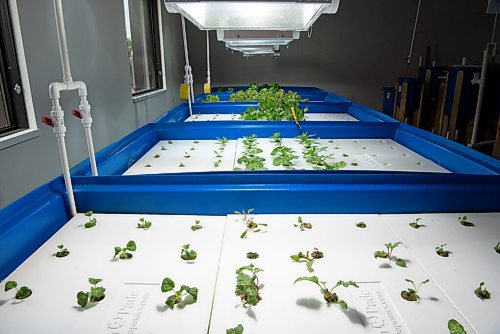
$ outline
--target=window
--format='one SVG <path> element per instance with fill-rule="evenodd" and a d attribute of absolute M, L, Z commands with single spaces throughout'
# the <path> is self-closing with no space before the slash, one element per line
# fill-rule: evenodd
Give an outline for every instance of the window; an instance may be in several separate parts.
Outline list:
<path fill-rule="evenodd" d="M 20 71 L 18 66 L 14 36 L 10 13 L 8 0 L 0 0 L 0 137 L 6 136 L 19 131 L 29 128 L 22 87 Z"/>
<path fill-rule="evenodd" d="M 133 95 L 140 94 L 163 88 L 161 51 L 160 46 L 160 40 L 158 2 L 157 0 L 123 0 L 124 2 L 126 29 L 126 35 L 128 48 L 129 66 L 131 77 L 131 90 Z"/>

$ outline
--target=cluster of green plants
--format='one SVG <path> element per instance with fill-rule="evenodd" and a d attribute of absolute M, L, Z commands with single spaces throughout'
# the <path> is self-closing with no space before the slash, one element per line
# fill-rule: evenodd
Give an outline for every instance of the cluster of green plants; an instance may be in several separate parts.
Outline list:
<path fill-rule="evenodd" d="M 235 295 L 240 297 L 242 303 L 244 307 L 249 306 L 256 306 L 262 299 L 259 293 L 259 282 L 257 274 L 263 271 L 262 269 L 256 267 L 252 264 L 245 266 L 241 267 L 236 270 L 237 280 L 235 291 Z"/>
<path fill-rule="evenodd" d="M 204 103 L 220 102 L 220 97 L 217 95 L 208 94 L 202 101 Z"/>
<path fill-rule="evenodd" d="M 389 260 L 390 262 L 394 260 L 395 264 L 401 267 L 406 267 L 406 262 L 404 259 L 398 258 L 392 255 L 393 252 L 395 248 L 396 248 L 403 243 L 402 242 L 398 242 L 392 243 L 388 242 L 390 243 L 385 244 L 385 246 L 387 250 L 385 251 L 383 250 L 374 252 L 374 257 L 377 258 L 385 258 Z"/>
<path fill-rule="evenodd" d="M 232 87 L 228 87 L 226 90 L 226 92 L 230 93 L 234 92 L 234 88 Z M 217 90 L 217 92 L 221 93 L 224 92 L 224 88 L 220 87 Z"/>
<path fill-rule="evenodd" d="M 165 302 L 165 305 L 171 309 L 174 309 L 175 306 L 180 303 L 188 297 L 191 297 L 193 302 L 196 302 L 198 297 L 198 289 L 195 287 L 190 287 L 186 285 L 181 285 L 180 289 L 176 291 L 175 288 L 175 284 L 173 280 L 167 277 L 163 279 L 161 286 L 161 291 L 164 293 L 172 291 L 174 293 L 169 296 Z"/>
<path fill-rule="evenodd" d="M 333 292 L 336 288 L 341 286 L 346 288 L 349 287 L 360 288 L 355 282 L 351 281 L 345 281 L 339 280 L 331 289 L 327 288 L 326 283 L 328 282 L 320 281 L 315 275 L 310 277 L 300 277 L 295 280 L 294 284 L 298 282 L 304 281 L 308 281 L 314 283 L 320 287 L 320 291 L 323 296 L 324 300 L 329 304 L 335 304 L 339 305 L 341 309 L 345 310 L 349 308 L 347 304 L 344 300 L 339 299 L 338 295 L 334 292 Z"/>
<path fill-rule="evenodd" d="M 263 85 L 259 85 L 253 82 L 248 89 L 239 91 L 230 95 L 229 102 L 249 102 L 260 101 L 262 97 L 272 94 L 278 93 L 279 91 L 283 91 L 280 86 L 276 83 L 269 85 L 265 84 Z"/>
<path fill-rule="evenodd" d="M 248 232 L 257 233 L 261 231 L 261 227 L 266 227 L 269 225 L 262 223 L 257 223 L 255 222 L 253 217 L 249 217 L 250 213 L 255 209 L 252 208 L 247 211 L 243 210 L 240 212 L 241 211 L 236 211 L 233 213 L 240 215 L 242 222 L 245 223 L 246 228 L 245 231 L 239 237 L 243 239 L 247 237 L 248 233 Z"/>
<path fill-rule="evenodd" d="M 264 164 L 265 158 L 259 156 L 257 155 L 263 152 L 257 145 L 256 135 L 254 134 L 251 136 L 243 137 L 242 141 L 244 146 L 243 155 L 237 160 L 238 164 L 245 165 L 245 170 L 260 170 L 265 169 Z"/>
<path fill-rule="evenodd" d="M 303 147 L 302 153 L 307 163 L 313 165 L 313 168 L 319 170 L 335 170 L 347 167 L 345 161 L 339 161 L 331 164 L 326 161 L 331 158 L 334 154 L 327 155 L 322 153 L 328 148 L 319 145 L 318 138 L 314 135 L 310 135 L 306 133 L 303 133 L 295 138 L 299 140 L 299 142 Z"/>
<path fill-rule="evenodd" d="M 314 270 L 312 267 L 314 263 L 314 261 L 323 258 L 324 256 L 323 252 L 320 251 L 316 248 L 313 249 L 315 250 L 311 252 L 307 251 L 306 253 L 300 252 L 297 254 L 291 255 L 290 257 L 294 262 L 305 263 L 306 263 L 306 267 L 309 272 L 313 272 Z"/>

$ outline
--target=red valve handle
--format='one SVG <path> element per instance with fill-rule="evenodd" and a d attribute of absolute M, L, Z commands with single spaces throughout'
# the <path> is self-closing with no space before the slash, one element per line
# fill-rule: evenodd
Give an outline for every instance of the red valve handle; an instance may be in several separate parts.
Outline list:
<path fill-rule="evenodd" d="M 76 118 L 82 119 L 82 115 L 79 110 L 75 109 L 73 109 L 72 112 L 73 116 L 78 117 Z"/>
<path fill-rule="evenodd" d="M 50 117 L 44 116 L 43 116 L 41 120 L 42 120 L 43 123 L 51 127 L 54 127 L 53 121 Z"/>

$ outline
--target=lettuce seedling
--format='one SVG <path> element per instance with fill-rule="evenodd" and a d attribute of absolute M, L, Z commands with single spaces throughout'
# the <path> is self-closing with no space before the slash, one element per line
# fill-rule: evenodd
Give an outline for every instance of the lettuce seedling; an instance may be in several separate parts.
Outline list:
<path fill-rule="evenodd" d="M 360 222 L 355 225 L 359 228 L 366 228 L 367 226 L 364 222 Z"/>
<path fill-rule="evenodd" d="M 167 150 L 162 144 L 161 149 L 163 151 Z"/>
<path fill-rule="evenodd" d="M 237 283 L 235 293 L 239 297 L 240 297 L 244 307 L 248 305 L 252 306 L 256 306 L 262 299 L 259 294 L 259 281 L 256 273 L 262 272 L 263 270 L 254 266 L 255 265 L 251 264 L 250 265 L 242 267 L 236 270 L 237 279 Z"/>
<path fill-rule="evenodd" d="M 215 168 L 219 167 L 222 161 L 220 159 L 218 160 L 213 164 Z"/>
<path fill-rule="evenodd" d="M 118 255 L 120 259 L 129 259 L 133 257 L 133 254 L 128 252 L 129 251 L 133 252 L 136 251 L 136 243 L 132 240 L 130 240 L 126 245 L 124 248 L 118 247 L 114 247 L 115 253 L 113 258 L 116 258 Z"/>
<path fill-rule="evenodd" d="M 247 258 L 250 259 L 257 259 L 259 256 L 260 255 L 256 252 L 247 252 L 246 255 Z"/>
<path fill-rule="evenodd" d="M 190 150 L 193 151 L 195 150 L 195 147 L 191 147 Z"/>
<path fill-rule="evenodd" d="M 439 246 L 438 246 L 435 248 L 436 252 L 439 256 L 445 257 L 449 257 L 449 256 L 451 252 L 447 250 L 444 249 L 444 247 L 448 244 L 443 244 Z"/>
<path fill-rule="evenodd" d="M 332 291 L 336 288 L 340 286 L 347 287 L 351 286 L 356 288 L 360 288 L 355 282 L 351 281 L 345 281 L 339 280 L 336 284 L 331 290 L 326 287 L 326 282 L 320 281 L 315 275 L 310 277 L 300 277 L 295 280 L 294 284 L 301 281 L 309 281 L 319 286 L 320 287 L 320 291 L 327 304 L 336 304 L 340 306 L 344 310 L 348 309 L 347 303 L 343 300 L 339 299 L 338 295 Z"/>
<path fill-rule="evenodd" d="M 463 217 L 458 217 L 458 220 L 461 225 L 468 227 L 473 227 L 476 225 L 473 223 L 468 221 L 467 218 L 468 220 L 467 216 L 464 215 Z"/>
<path fill-rule="evenodd" d="M 190 158 L 191 157 L 186 151 L 184 157 L 185 158 Z"/>
<path fill-rule="evenodd" d="M 217 158 L 221 158 L 222 156 L 222 152 L 216 151 L 214 151 L 215 154 Z"/>
<path fill-rule="evenodd" d="M 418 296 L 418 291 L 421 286 L 428 283 L 430 281 L 429 279 L 422 281 L 417 287 L 415 284 L 412 280 L 408 279 L 405 279 L 405 281 L 412 284 L 413 288 L 408 288 L 408 289 L 401 292 L 401 297 L 406 300 L 409 301 L 416 301 L 420 299 L 419 294 Z"/>
<path fill-rule="evenodd" d="M 160 158 L 160 155 L 158 154 L 157 153 L 154 157 L 155 159 Z"/>
<path fill-rule="evenodd" d="M 314 146 L 317 146 L 318 144 L 318 140 L 319 138 L 314 139 L 316 135 L 310 135 L 306 133 L 303 133 L 295 138 L 299 139 L 300 144 L 304 146 L 304 148 L 308 149 Z"/>
<path fill-rule="evenodd" d="M 26 299 L 27 298 L 32 295 L 32 290 L 26 286 L 22 286 L 22 287 L 18 289 L 17 286 L 17 282 L 15 281 L 9 281 L 5 283 L 4 291 L 6 292 L 12 289 L 16 289 L 15 299 L 20 300 Z"/>
<path fill-rule="evenodd" d="M 305 262 L 306 264 L 307 269 L 309 272 L 313 272 L 314 270 L 312 266 L 315 260 L 323 258 L 324 256 L 323 252 L 320 251 L 316 248 L 313 249 L 315 250 L 310 253 L 308 250 L 305 254 L 303 252 L 299 252 L 299 253 L 295 255 L 291 255 L 290 258 L 295 262 Z"/>
<path fill-rule="evenodd" d="M 138 225 L 137 223 L 137 228 L 144 229 L 148 229 L 152 226 L 152 222 L 148 221 L 143 218 L 140 218 L 139 221 Z"/>
<path fill-rule="evenodd" d="M 97 303 L 101 301 L 105 298 L 105 293 L 104 293 L 106 289 L 103 287 L 98 287 L 97 284 L 101 282 L 103 279 L 89 278 L 88 280 L 91 285 L 90 292 L 86 292 L 80 291 L 77 294 L 77 302 L 83 309 L 87 306 L 89 302 L 92 303 Z"/>
<path fill-rule="evenodd" d="M 358 165 L 358 163 L 357 162 L 353 162 L 352 161 L 351 166 L 357 167 Z"/>
<path fill-rule="evenodd" d="M 181 164 L 180 162 L 179 167 L 185 167 L 185 166 L 182 162 Z"/>
<path fill-rule="evenodd" d="M 466 330 L 464 328 L 458 321 L 454 319 L 450 319 L 448 322 L 448 329 L 450 334 L 467 334 Z"/>
<path fill-rule="evenodd" d="M 166 305 L 171 309 L 172 309 L 183 300 L 184 296 L 185 297 L 191 296 L 195 303 L 197 301 L 198 293 L 198 289 L 195 287 L 190 287 L 186 285 L 182 285 L 180 289 L 177 291 L 174 290 L 176 284 L 168 277 L 163 279 L 161 286 L 161 290 L 163 293 L 173 291 L 173 295 L 170 295 L 165 302 Z"/>
<path fill-rule="evenodd" d="M 214 95 L 208 94 L 202 101 L 203 103 L 207 103 L 220 102 L 220 97 L 218 95 Z"/>
<path fill-rule="evenodd" d="M 93 213 L 93 211 L 87 211 L 87 212 L 83 214 L 87 217 L 88 217 L 89 221 L 86 223 L 84 225 L 85 228 L 91 228 L 96 226 L 97 220 L 94 216 L 94 218 L 92 217 Z"/>
<path fill-rule="evenodd" d="M 147 164 L 143 167 L 149 168 L 152 167 L 151 164 Z"/>
<path fill-rule="evenodd" d="M 169 144 L 173 144 L 173 141 L 169 140 L 166 142 Z"/>
<path fill-rule="evenodd" d="M 481 282 L 478 288 L 475 289 L 474 292 L 478 298 L 482 299 L 482 300 L 491 298 L 491 294 L 488 291 L 484 286 L 485 282 Z"/>
<path fill-rule="evenodd" d="M 181 258 L 186 261 L 191 261 L 196 259 L 197 257 L 197 252 L 194 250 L 190 250 L 190 244 L 185 244 L 187 245 L 183 245 L 181 251 Z"/>
<path fill-rule="evenodd" d="M 500 254 L 500 242 L 498 242 L 496 246 L 495 245 L 494 249 L 498 254 Z"/>
<path fill-rule="evenodd" d="M 293 154 L 294 150 L 288 147 L 283 146 L 279 146 L 275 148 L 274 148 L 272 152 L 271 153 L 272 156 L 274 156 L 273 163 L 274 166 L 279 166 L 281 165 L 286 167 L 288 166 L 292 166 L 294 165 L 293 160 L 297 159 L 299 157 Z"/>
<path fill-rule="evenodd" d="M 298 219 L 298 223 L 293 225 L 296 227 L 300 228 L 301 231 L 304 231 L 306 229 L 312 229 L 312 224 L 310 223 L 303 222 L 303 220 L 301 216 L 299 216 Z"/>
<path fill-rule="evenodd" d="M 347 166 L 345 162 L 346 161 L 341 161 L 331 164 L 325 164 L 325 170 L 336 170 L 344 168 Z"/>
<path fill-rule="evenodd" d="M 269 138 L 272 143 L 278 144 L 282 142 L 282 140 L 280 132 L 276 132 L 278 133 L 274 133 L 274 135 L 270 137 Z"/>
<path fill-rule="evenodd" d="M 200 221 L 198 220 L 196 220 L 194 224 L 194 225 L 191 226 L 191 230 L 194 231 L 196 231 L 203 228 L 203 226 L 202 226 Z"/>
<path fill-rule="evenodd" d="M 57 246 L 58 250 L 59 249 L 56 253 L 55 256 L 59 258 L 65 257 L 71 253 L 70 252 L 62 244 Z"/>
<path fill-rule="evenodd" d="M 387 249 L 387 251 L 375 251 L 374 253 L 374 257 L 377 258 L 386 258 L 390 261 L 394 261 L 398 266 L 402 267 L 406 267 L 406 261 L 403 259 L 397 258 L 393 256 L 392 255 L 393 252 L 395 248 L 396 248 L 403 243 L 401 242 L 395 242 L 394 244 L 390 243 L 384 244 Z"/>
<path fill-rule="evenodd" d="M 246 230 L 240 235 L 240 238 L 246 238 L 247 235 L 249 231 L 254 232 L 252 233 L 257 233 L 261 231 L 261 228 L 257 228 L 260 226 L 264 226 L 265 227 L 269 225 L 265 224 L 259 223 L 254 222 L 254 218 L 249 218 L 249 214 L 253 211 L 253 209 L 249 209 L 246 213 L 245 210 L 239 211 L 235 211 L 234 213 L 238 214 L 241 216 L 242 222 L 244 222 L 246 226 Z"/>
<path fill-rule="evenodd" d="M 226 334 L 243 334 L 244 332 L 244 327 L 240 324 L 239 323 L 236 327 L 232 328 L 226 329 Z"/>
<path fill-rule="evenodd" d="M 218 143 L 220 146 L 220 150 L 223 151 L 224 151 L 225 147 L 227 146 L 228 140 L 226 137 L 221 137 L 223 138 L 217 138 Z"/>
<path fill-rule="evenodd" d="M 194 140 L 193 142 L 194 144 L 198 144 L 200 142 L 198 140 Z"/>
<path fill-rule="evenodd" d="M 422 218 L 415 218 L 417 219 L 413 222 L 408 224 L 410 225 L 409 226 L 415 229 L 417 229 L 423 226 L 426 226 L 424 225 L 419 223 Z"/>

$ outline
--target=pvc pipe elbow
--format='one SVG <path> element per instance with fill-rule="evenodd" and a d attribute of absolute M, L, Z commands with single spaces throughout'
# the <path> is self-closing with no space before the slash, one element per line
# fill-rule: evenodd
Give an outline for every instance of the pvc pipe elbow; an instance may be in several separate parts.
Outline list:
<path fill-rule="evenodd" d="M 67 88 L 67 84 L 59 82 L 52 82 L 49 86 L 49 95 L 51 99 L 60 99 L 60 91 L 68 89 Z"/>

